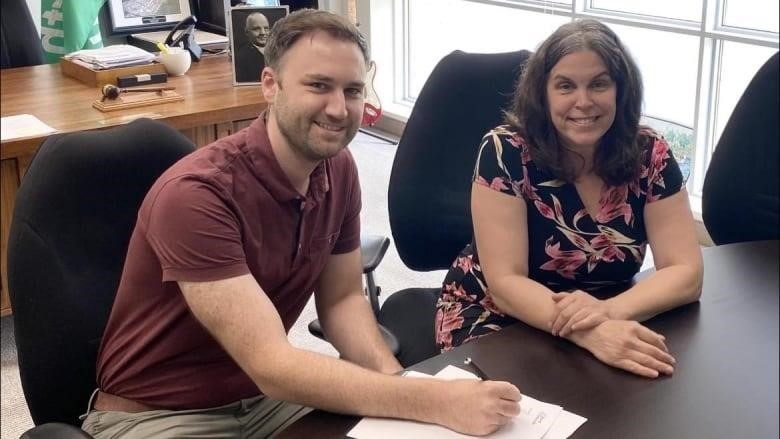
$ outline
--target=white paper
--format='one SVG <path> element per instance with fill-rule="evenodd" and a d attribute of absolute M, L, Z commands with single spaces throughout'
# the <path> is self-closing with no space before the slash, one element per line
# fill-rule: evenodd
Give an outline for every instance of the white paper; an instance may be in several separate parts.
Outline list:
<path fill-rule="evenodd" d="M 155 59 L 153 54 L 135 46 L 123 44 L 117 44 L 95 49 L 84 49 L 69 53 L 63 57 L 67 59 L 76 59 L 88 64 L 95 69 L 106 69 L 118 67 L 147 64 L 150 63 Z"/>
<path fill-rule="evenodd" d="M 36 117 L 29 114 L 21 114 L 19 115 L 8 116 L 0 118 L 0 137 L 2 141 L 26 137 L 30 137 L 49 134 L 57 131 L 56 129 L 46 124 Z"/>
<path fill-rule="evenodd" d="M 543 402 L 523 394 L 520 404 L 522 412 L 511 422 L 487 437 L 497 439 L 566 439 L 587 419 L 564 410 L 560 406 Z M 353 438 L 360 439 L 420 438 L 433 439 L 462 439 L 473 437 L 458 433 L 441 426 L 404 420 L 380 418 L 363 418 L 347 435 Z M 480 379 L 472 373 L 457 367 L 449 365 L 432 377 L 442 379 Z M 403 375 L 410 378 L 429 378 L 432 376 L 418 372 L 411 371 Z"/>
<path fill-rule="evenodd" d="M 552 426 L 542 438 L 543 439 L 565 439 L 571 436 L 587 419 L 583 417 L 567 411 L 563 409 L 556 419 Z"/>

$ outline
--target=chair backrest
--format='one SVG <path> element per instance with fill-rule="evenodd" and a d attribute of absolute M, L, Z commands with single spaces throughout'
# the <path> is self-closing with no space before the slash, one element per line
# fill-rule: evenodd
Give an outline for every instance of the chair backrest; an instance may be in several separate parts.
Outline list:
<path fill-rule="evenodd" d="M 504 110 L 509 104 L 517 81 L 530 52 L 523 50 L 506 53 L 484 54 L 454 51 L 440 60 L 423 86 L 398 144 L 390 177 L 388 195 L 390 226 L 399 255 L 406 266 L 416 271 L 428 271 L 449 268 L 456 256 L 471 239 L 470 195 L 471 179 L 481 137 L 490 129 L 502 123 Z M 378 318 L 381 324 L 397 337 L 400 348 L 397 356 L 402 366 L 409 366 L 437 354 L 433 327 L 438 288 L 408 288 L 390 295 L 382 305 Z"/>
<path fill-rule="evenodd" d="M 780 52 L 776 52 L 757 72 L 740 98 L 723 131 L 711 159 L 704 181 L 702 207 L 703 220 L 710 235 L 716 244 L 780 238 L 780 229 L 778 209 L 778 190 L 780 186 L 779 164 L 778 109 L 779 105 L 778 74 Z"/>
<path fill-rule="evenodd" d="M 34 423 L 61 422 L 80 425 L 77 416 L 84 412 L 91 392 L 96 386 L 95 362 L 100 341 L 118 286 L 129 241 L 140 204 L 151 185 L 164 170 L 194 149 L 194 144 L 179 132 L 163 123 L 147 119 L 138 119 L 126 125 L 105 130 L 53 135 L 42 144 L 31 163 L 17 193 L 8 243 L 8 277 L 21 382 Z"/>
<path fill-rule="evenodd" d="M 472 228 L 469 205 L 471 178 L 480 140 L 485 133 L 502 122 L 502 110 L 508 106 L 521 69 L 531 52 L 522 50 L 513 52 L 488 54 L 454 51 L 440 60 L 423 86 L 409 118 L 397 148 L 389 182 L 388 203 L 390 224 L 396 248 L 404 264 L 413 270 L 426 271 L 448 268 L 458 253 L 471 240 Z"/>
<path fill-rule="evenodd" d="M 44 64 L 44 55 L 40 36 L 37 31 L 28 5 L 24 0 L 2 0 L 2 14 L 0 14 L 0 69 Z"/>

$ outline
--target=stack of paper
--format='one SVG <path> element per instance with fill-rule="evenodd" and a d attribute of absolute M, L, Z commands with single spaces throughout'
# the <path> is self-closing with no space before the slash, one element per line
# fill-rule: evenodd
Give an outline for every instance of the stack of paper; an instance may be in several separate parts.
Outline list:
<path fill-rule="evenodd" d="M 587 419 L 583 417 L 564 410 L 560 406 L 543 402 L 523 394 L 520 404 L 522 412 L 512 421 L 487 437 L 494 438 L 533 439 L 565 439 L 572 435 Z M 415 438 L 438 439 L 463 439 L 471 437 L 453 431 L 437 425 L 395 419 L 377 418 L 363 418 L 347 435 L 356 439 Z M 474 374 L 453 366 L 448 366 L 434 376 L 441 379 L 478 379 Z M 406 377 L 425 377 L 430 378 L 432 376 L 416 372 L 408 372 Z M 464 406 L 464 413 L 468 413 L 468 408 Z"/>
<path fill-rule="evenodd" d="M 65 55 L 64 58 L 71 60 L 75 59 L 88 64 L 95 70 L 99 70 L 145 64 L 151 63 L 155 57 L 153 54 L 135 46 L 121 45 L 113 45 L 97 49 L 89 49 L 81 50 Z"/>

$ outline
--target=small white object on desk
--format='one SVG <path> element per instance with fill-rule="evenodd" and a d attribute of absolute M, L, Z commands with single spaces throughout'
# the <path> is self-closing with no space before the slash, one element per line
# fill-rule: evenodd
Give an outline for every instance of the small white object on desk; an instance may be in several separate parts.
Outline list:
<path fill-rule="evenodd" d="M 20 138 L 37 136 L 49 134 L 57 131 L 56 129 L 46 124 L 36 117 L 29 114 L 21 114 L 19 115 L 8 116 L 0 118 L 0 136 L 2 141 Z"/>
<path fill-rule="evenodd" d="M 168 74 L 172 76 L 178 76 L 182 75 L 188 71 L 191 65 L 191 57 L 190 52 L 180 47 L 169 47 L 165 46 L 165 50 L 160 52 L 157 59 L 163 64 Z"/>
<path fill-rule="evenodd" d="M 588 419 L 563 410 L 561 406 L 545 403 L 523 394 L 520 402 L 521 412 L 514 420 L 487 437 L 491 438 L 534 439 L 566 439 Z M 348 433 L 349 437 L 360 439 L 418 438 L 435 439 L 464 439 L 473 437 L 458 433 L 441 426 L 404 420 L 383 418 L 364 418 Z M 476 375 L 454 366 L 449 365 L 433 376 L 417 372 L 407 372 L 403 376 L 411 378 L 465 379 L 479 379 Z M 463 401 L 464 416 L 468 416 L 468 401 Z"/>

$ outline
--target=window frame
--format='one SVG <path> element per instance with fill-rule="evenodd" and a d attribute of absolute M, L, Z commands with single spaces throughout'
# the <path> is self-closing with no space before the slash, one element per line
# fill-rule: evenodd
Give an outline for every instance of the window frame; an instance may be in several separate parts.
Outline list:
<path fill-rule="evenodd" d="M 726 0 L 702 0 L 702 18 L 699 22 L 595 8 L 591 6 L 593 0 L 572 0 L 568 3 L 533 0 L 460 0 L 467 2 L 511 8 L 566 17 L 571 20 L 587 17 L 597 19 L 608 25 L 613 24 L 698 37 L 699 44 L 693 123 L 694 154 L 691 165 L 691 175 L 686 184 L 690 194 L 700 197 L 706 169 L 715 146 L 716 114 L 718 108 L 719 84 L 724 42 L 734 42 L 770 48 L 777 50 L 780 46 L 777 33 L 727 26 L 722 22 Z M 407 13 L 409 2 L 423 0 L 358 0 L 358 10 L 366 11 L 364 16 L 370 25 L 362 29 L 366 32 L 376 57 L 382 57 L 379 76 L 390 77 L 379 88 L 384 96 L 392 96 L 383 99 L 384 115 L 396 123 L 404 123 L 414 103 L 409 84 L 410 73 L 409 46 L 409 21 Z M 646 114 L 649 118 L 664 119 L 664 114 Z M 372 27 L 376 28 L 374 33 L 370 32 Z"/>

